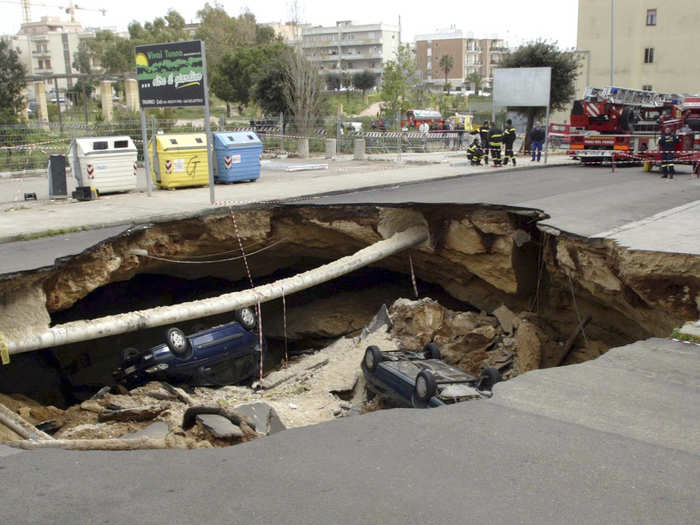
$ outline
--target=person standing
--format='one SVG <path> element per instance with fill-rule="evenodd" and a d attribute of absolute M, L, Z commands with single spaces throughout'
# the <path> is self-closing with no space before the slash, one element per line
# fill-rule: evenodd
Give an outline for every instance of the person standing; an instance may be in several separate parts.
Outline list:
<path fill-rule="evenodd" d="M 513 149 L 513 145 L 516 139 L 516 133 L 515 129 L 512 125 L 512 119 L 507 119 L 505 127 L 503 134 L 503 142 L 505 146 L 505 151 L 503 163 L 506 167 L 511 159 L 513 166 L 517 165 L 516 164 L 516 160 Z"/>
<path fill-rule="evenodd" d="M 488 164 L 488 154 L 490 126 L 488 120 L 485 120 L 479 131 L 480 141 L 483 147 L 484 151 L 483 157 L 486 165 Z"/>
<path fill-rule="evenodd" d="M 669 125 L 663 129 L 663 133 L 659 139 L 659 145 L 661 152 L 661 167 L 662 173 L 661 178 L 666 178 L 673 179 L 675 174 L 674 161 L 674 153 L 675 147 L 679 140 L 675 133 Z"/>
<path fill-rule="evenodd" d="M 490 130 L 489 137 L 489 146 L 491 151 L 491 155 L 493 162 L 494 167 L 498 167 L 501 166 L 501 150 L 503 139 L 503 134 L 500 128 L 494 123 Z"/>
<path fill-rule="evenodd" d="M 531 161 L 535 161 L 540 162 L 543 144 L 545 139 L 545 132 L 543 128 L 539 122 L 533 128 L 530 133 L 531 147 L 531 155 L 532 153 Z"/>

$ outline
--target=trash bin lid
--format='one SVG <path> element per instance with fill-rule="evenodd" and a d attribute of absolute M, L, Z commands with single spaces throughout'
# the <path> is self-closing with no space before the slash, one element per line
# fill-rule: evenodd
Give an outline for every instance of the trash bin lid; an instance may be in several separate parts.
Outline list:
<path fill-rule="evenodd" d="M 164 151 L 170 150 L 187 149 L 206 149 L 206 133 L 188 133 L 186 134 L 162 134 L 156 136 L 158 148 Z"/>
<path fill-rule="evenodd" d="M 222 149 L 252 145 L 258 145 L 262 144 L 255 132 L 251 131 L 235 131 L 229 132 L 223 131 L 225 132 L 218 132 L 214 134 L 214 138 L 215 148 Z"/>
<path fill-rule="evenodd" d="M 112 136 L 108 137 L 83 137 L 74 139 L 77 146 L 79 155 L 84 155 L 106 153 L 117 153 L 122 152 L 127 153 L 133 153 L 137 151 L 135 144 L 130 136 Z M 71 150 L 72 153 L 72 145 Z"/>

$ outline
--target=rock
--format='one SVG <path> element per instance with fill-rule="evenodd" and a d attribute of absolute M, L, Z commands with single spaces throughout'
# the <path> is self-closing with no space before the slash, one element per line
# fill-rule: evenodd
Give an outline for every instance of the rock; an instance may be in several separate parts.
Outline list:
<path fill-rule="evenodd" d="M 79 407 L 83 410 L 100 414 L 104 409 L 102 405 L 93 399 L 82 402 Z"/>
<path fill-rule="evenodd" d="M 465 254 L 475 254 L 486 253 L 486 249 L 482 240 L 481 234 L 477 231 L 468 219 L 464 219 L 460 221 L 454 220 L 450 222 L 445 239 L 445 248 L 457 252 Z"/>
<path fill-rule="evenodd" d="M 149 406 L 112 410 L 108 409 L 104 410 L 98 414 L 98 421 L 102 422 L 109 421 L 146 421 L 151 420 L 158 416 L 164 409 L 164 407 L 155 405 L 153 406 Z"/>
<path fill-rule="evenodd" d="M 106 394 L 110 393 L 111 389 L 112 388 L 108 386 L 104 386 L 97 392 L 91 397 L 91 399 L 98 400 L 103 398 Z"/>
<path fill-rule="evenodd" d="M 542 344 L 538 335 L 538 330 L 536 326 L 527 320 L 522 320 L 518 328 L 515 338 L 516 348 L 516 362 L 519 372 L 522 373 L 540 368 L 542 357 Z"/>
<path fill-rule="evenodd" d="M 140 438 L 144 437 L 158 439 L 164 439 L 169 432 L 169 428 L 167 423 L 159 421 L 151 424 L 136 432 L 131 433 L 121 436 L 123 438 Z"/>
<path fill-rule="evenodd" d="M 230 440 L 235 440 L 243 438 L 244 434 L 242 430 L 225 417 L 213 414 L 202 414 L 197 416 L 197 420 L 215 439 Z"/>
<path fill-rule="evenodd" d="M 509 335 L 513 333 L 514 325 L 514 321 L 516 317 L 514 313 L 505 305 L 502 305 L 494 311 L 493 314 L 498 320 L 501 327 L 505 333 Z"/>
<path fill-rule="evenodd" d="M 392 333 L 399 339 L 404 347 L 410 349 L 421 349 L 426 344 L 432 341 L 433 335 L 442 325 L 444 317 L 444 308 L 430 297 L 415 301 L 404 299 L 397 299 L 390 308 L 390 313 L 393 325 Z"/>
<path fill-rule="evenodd" d="M 234 410 L 238 413 L 247 418 L 253 423 L 255 431 L 262 434 L 267 435 L 279 432 L 286 429 L 274 408 L 265 403 L 260 402 L 256 403 L 236 406 Z"/>

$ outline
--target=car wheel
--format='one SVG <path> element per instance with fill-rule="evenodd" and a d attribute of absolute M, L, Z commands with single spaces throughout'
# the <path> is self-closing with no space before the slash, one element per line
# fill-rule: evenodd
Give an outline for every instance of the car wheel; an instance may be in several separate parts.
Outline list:
<path fill-rule="evenodd" d="M 185 357 L 188 353 L 190 349 L 190 344 L 184 332 L 178 328 L 172 327 L 167 330 L 166 335 L 166 343 L 171 352 L 177 357 Z"/>
<path fill-rule="evenodd" d="M 247 330 L 251 330 L 255 327 L 257 322 L 255 313 L 253 309 L 248 307 L 234 311 L 234 318 Z"/>
<path fill-rule="evenodd" d="M 127 362 L 132 362 L 135 358 L 139 356 L 140 352 L 137 348 L 129 347 L 121 350 L 121 360 L 123 363 L 129 361 Z"/>
<path fill-rule="evenodd" d="M 439 347 L 434 343 L 429 343 L 423 348 L 424 355 L 426 359 L 430 359 L 441 360 L 441 353 Z"/>
<path fill-rule="evenodd" d="M 493 368 L 486 368 L 481 374 L 479 382 L 479 390 L 488 391 L 492 390 L 493 386 L 497 383 L 503 381 L 502 377 L 500 373 L 497 369 Z"/>
<path fill-rule="evenodd" d="M 426 405 L 429 401 L 437 392 L 437 383 L 434 375 L 429 369 L 422 369 L 416 377 L 413 396 L 414 402 L 416 401 L 422 405 Z"/>
<path fill-rule="evenodd" d="M 379 364 L 384 360 L 384 356 L 380 349 L 376 346 L 372 345 L 372 346 L 367 347 L 364 358 L 363 362 L 367 370 L 371 372 L 374 372 Z"/>

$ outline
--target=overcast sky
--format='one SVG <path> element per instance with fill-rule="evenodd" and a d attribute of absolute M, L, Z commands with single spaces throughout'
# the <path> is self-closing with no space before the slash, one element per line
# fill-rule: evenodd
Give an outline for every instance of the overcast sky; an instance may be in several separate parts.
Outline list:
<path fill-rule="evenodd" d="M 334 25 L 337 20 L 352 20 L 364 23 L 380 22 L 397 25 L 400 14 L 403 41 L 413 41 L 417 34 L 431 33 L 453 25 L 467 33 L 471 32 L 477 37 L 497 36 L 506 39 L 511 46 L 539 38 L 556 41 L 564 48 L 573 48 L 576 43 L 577 15 L 578 0 L 453 0 L 432 3 L 424 0 L 353 0 L 348 2 L 328 0 L 299 0 L 303 21 L 315 25 Z M 196 20 L 196 12 L 205 3 L 188 0 L 77 0 L 74 4 L 94 9 L 107 8 L 107 16 L 88 10 L 76 10 L 76 18 L 86 27 L 110 27 L 123 31 L 132 20 L 143 22 L 165 14 L 170 7 L 179 11 L 188 22 Z M 230 15 L 237 15 L 248 9 L 254 14 L 259 22 L 284 22 L 290 18 L 290 0 L 225 0 L 220 2 Z M 5 15 L 0 20 L 0 34 L 15 34 L 22 23 L 21 1 L 17 0 L 0 0 L 0 7 Z M 31 16 L 34 21 L 46 15 L 68 17 L 60 8 L 31 6 Z M 69 0 L 37 0 L 37 4 L 52 5 L 67 5 Z"/>

